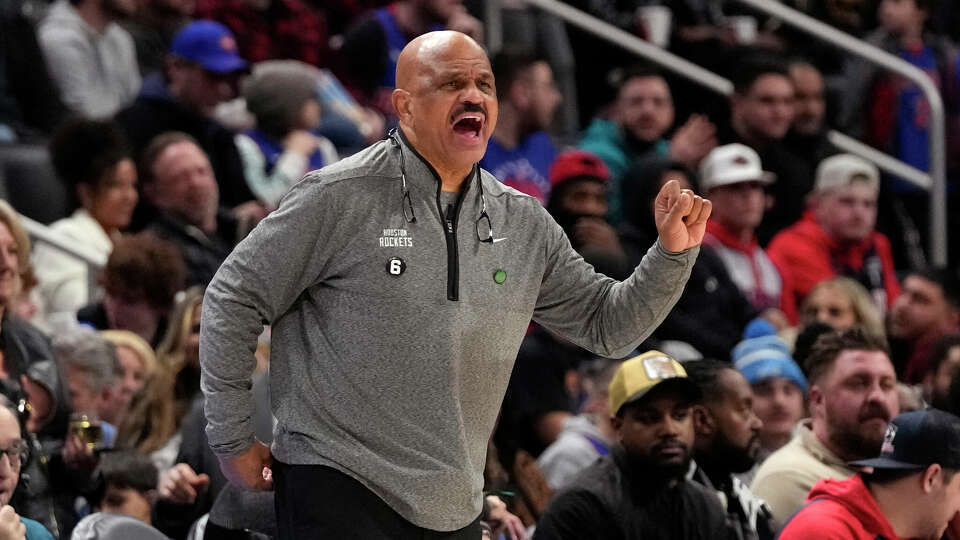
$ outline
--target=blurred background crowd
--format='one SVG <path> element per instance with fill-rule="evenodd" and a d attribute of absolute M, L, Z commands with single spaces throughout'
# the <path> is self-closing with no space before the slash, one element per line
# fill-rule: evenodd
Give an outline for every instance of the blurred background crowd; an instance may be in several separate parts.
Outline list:
<path fill-rule="evenodd" d="M 240 492 L 225 481 L 205 441 L 197 340 L 204 287 L 235 244 L 280 204 L 284 192 L 307 172 L 335 162 L 384 137 L 396 123 L 389 99 L 398 52 L 415 36 L 436 29 L 457 29 L 484 43 L 487 1 L 470 0 L 5 0 L 0 7 L 0 389 L 0 501 L 27 519 L 26 538 L 131 538 L 137 520 L 160 538 L 264 538 L 275 534 L 271 494 Z M 749 383 L 761 451 L 743 472 L 748 484 L 764 459 L 791 441 L 809 414 L 810 352 L 829 332 L 859 327 L 884 342 L 899 406 L 887 403 L 886 413 L 930 406 L 960 412 L 960 234 L 949 234 L 949 266 L 931 263 L 929 191 L 833 146 L 826 132 L 836 128 L 925 172 L 930 169 L 930 115 L 926 98 L 914 83 L 799 33 L 779 20 L 729 0 L 569 0 L 567 4 L 729 78 L 734 94 L 723 98 L 518 0 L 500 0 L 497 33 L 505 38 L 490 54 L 502 113 L 481 165 L 501 181 L 542 201 L 585 259 L 610 277 L 626 278 L 656 238 L 652 202 L 662 184 L 673 179 L 714 201 L 706 240 L 681 300 L 640 352 L 658 349 L 683 363 L 711 359 L 739 371 Z M 615 443 L 606 392 L 619 362 L 595 357 L 532 323 L 519 353 L 487 457 L 488 519 L 494 535 L 514 535 L 513 518 L 532 528 L 548 506 L 551 495 Z M 930 76 L 946 104 L 949 231 L 958 233 L 960 160 L 960 5 L 946 0 L 785 0 L 786 4 L 906 60 Z M 270 330 L 265 326 L 257 352 L 258 435 L 271 439 L 268 386 Z M 867 396 L 822 418 L 838 430 L 854 429 Z M 755 483 L 779 519 L 794 512 L 774 503 L 780 487 Z M 125 514 L 130 521 L 104 521 L 102 514 Z M 0 539 L 11 524 L 0 512 Z"/>

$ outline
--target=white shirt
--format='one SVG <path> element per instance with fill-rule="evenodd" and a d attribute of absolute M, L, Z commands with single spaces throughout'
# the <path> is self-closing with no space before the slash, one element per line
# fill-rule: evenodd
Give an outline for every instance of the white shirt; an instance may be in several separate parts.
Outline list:
<path fill-rule="evenodd" d="M 86 264 L 71 256 L 46 244 L 38 243 L 33 254 L 33 263 L 40 290 L 48 313 L 75 312 L 98 298 L 100 293 L 99 286 L 93 298 L 88 294 L 89 282 Z M 110 238 L 98 222 L 85 209 L 78 209 L 72 216 L 59 220 L 51 225 L 51 231 L 69 240 L 73 244 L 94 254 L 102 255 L 106 259 L 114 248 Z"/>

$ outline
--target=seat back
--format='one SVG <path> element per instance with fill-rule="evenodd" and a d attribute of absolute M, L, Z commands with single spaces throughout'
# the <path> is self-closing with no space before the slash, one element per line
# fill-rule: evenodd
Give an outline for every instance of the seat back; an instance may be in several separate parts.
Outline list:
<path fill-rule="evenodd" d="M 0 196 L 8 201 L 18 212 L 43 224 L 49 224 L 71 214 L 73 203 L 68 186 L 58 178 L 55 172 L 47 149 L 43 146 L 15 144 L 16 145 L 0 145 Z"/>

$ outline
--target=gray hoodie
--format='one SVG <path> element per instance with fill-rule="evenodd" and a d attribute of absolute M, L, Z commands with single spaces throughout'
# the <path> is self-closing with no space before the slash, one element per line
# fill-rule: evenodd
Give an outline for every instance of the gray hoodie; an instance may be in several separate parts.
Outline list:
<path fill-rule="evenodd" d="M 397 143 L 388 139 L 330 167 L 309 174 L 284 197 L 277 211 L 264 220 L 229 256 L 209 286 L 203 308 L 200 355 L 210 443 L 216 454 L 238 455 L 253 444 L 251 376 L 255 366 L 254 351 L 263 322 L 272 323 L 271 402 L 277 420 L 272 451 L 285 464 L 326 464 L 362 482 L 412 524 L 443 532 L 465 527 L 480 514 L 486 449 L 522 338 L 531 319 L 597 353 L 618 358 L 631 352 L 665 317 L 681 293 L 698 251 L 669 254 L 657 242 L 631 277 L 621 283 L 598 274 L 571 248 L 568 240 L 537 200 L 504 186 L 486 171 L 478 172 L 496 241 L 480 243 L 475 224 L 482 206 L 476 174 L 464 183 L 458 208 L 443 209 L 449 220 L 442 218 L 439 176 L 404 140 L 402 147 L 414 222 L 402 204 L 401 151 Z"/>

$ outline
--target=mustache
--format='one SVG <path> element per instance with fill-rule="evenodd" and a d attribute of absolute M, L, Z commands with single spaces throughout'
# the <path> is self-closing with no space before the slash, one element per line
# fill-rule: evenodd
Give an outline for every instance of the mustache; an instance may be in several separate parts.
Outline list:
<path fill-rule="evenodd" d="M 465 113 L 479 113 L 483 115 L 484 119 L 487 117 L 486 109 L 482 104 L 466 102 L 461 105 L 454 113 L 451 117 L 451 122 L 458 116 Z"/>
<path fill-rule="evenodd" d="M 863 422 L 871 419 L 878 418 L 889 422 L 891 418 L 891 414 L 889 410 L 880 404 L 874 403 L 868 403 L 862 407 L 858 416 L 858 421 Z"/>
<path fill-rule="evenodd" d="M 658 452 L 665 449 L 670 448 L 681 448 L 685 451 L 689 453 L 690 448 L 678 439 L 668 439 L 655 444 L 651 449 L 653 453 Z"/>

